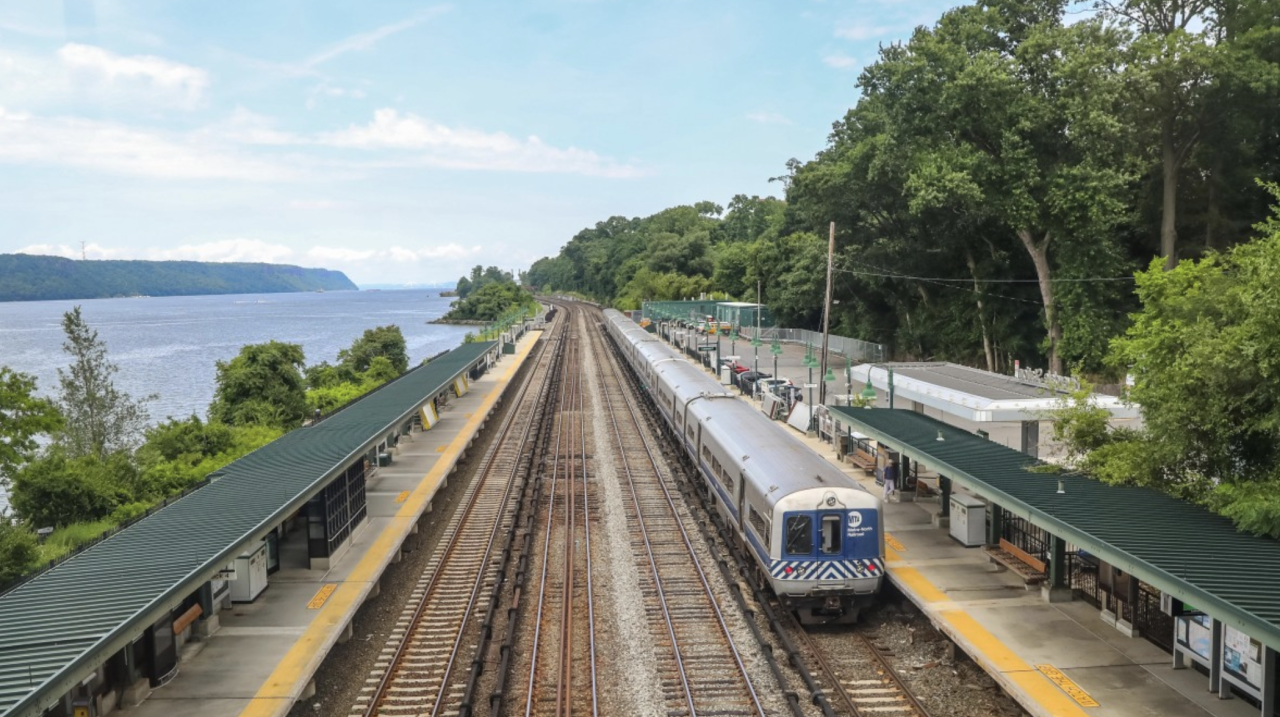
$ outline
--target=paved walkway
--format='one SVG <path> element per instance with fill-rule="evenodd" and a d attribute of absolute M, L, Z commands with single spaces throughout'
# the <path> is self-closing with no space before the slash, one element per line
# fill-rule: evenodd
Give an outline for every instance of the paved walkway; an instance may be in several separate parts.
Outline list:
<path fill-rule="evenodd" d="M 541 333 L 530 332 L 518 342 L 516 355 L 506 355 L 462 397 L 453 399 L 432 429 L 403 438 L 391 465 L 379 468 L 367 483 L 369 518 L 357 530 L 349 550 L 328 571 L 287 566 L 305 564 L 306 544 L 305 525 L 288 535 L 281 545 L 282 570 L 270 576 L 269 588 L 253 603 L 239 604 L 220 614 L 221 628 L 207 640 L 191 644 L 174 679 L 127 713 L 139 717 L 264 717 L 286 715 L 304 691 L 333 645 L 349 636 L 348 627 L 359 606 L 377 593 L 378 578 L 398 555 L 401 543 L 409 536 L 483 424 Z"/>

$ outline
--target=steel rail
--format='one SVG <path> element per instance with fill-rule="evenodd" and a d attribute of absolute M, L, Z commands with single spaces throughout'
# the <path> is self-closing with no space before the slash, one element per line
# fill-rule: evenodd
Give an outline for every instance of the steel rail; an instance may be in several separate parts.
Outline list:
<path fill-rule="evenodd" d="M 554 523 L 554 505 L 556 496 L 564 436 L 563 409 L 555 422 L 555 444 L 552 454 L 553 458 L 550 468 L 550 486 L 547 502 L 549 508 L 543 543 L 538 597 L 534 613 L 534 626 L 529 671 L 526 687 L 525 717 L 531 717 L 536 701 L 536 690 L 543 621 L 546 607 L 548 575 Z M 563 407 L 570 386 L 561 383 L 561 396 L 558 402 Z M 565 311 L 566 325 L 571 319 L 571 312 Z"/>
<path fill-rule="evenodd" d="M 866 709 L 858 707 L 859 696 L 850 692 L 826 658 L 825 652 L 799 622 L 791 611 L 786 609 L 776 610 L 770 605 L 771 590 L 761 584 L 756 568 L 733 539 L 732 531 L 715 511 L 707 505 L 701 491 L 694 491 L 692 497 L 699 503 L 722 537 L 722 541 L 737 564 L 739 574 L 744 577 L 764 615 L 781 644 L 791 664 L 801 676 L 810 692 L 812 701 L 827 715 L 834 715 L 835 711 L 809 670 L 802 663 L 802 648 L 831 686 L 840 704 L 854 717 L 860 717 L 868 712 L 885 713 L 886 702 L 900 702 L 914 713 L 914 717 L 930 717 L 930 713 L 909 688 L 888 659 L 864 633 L 849 632 L 872 656 L 881 673 L 889 678 L 875 680 L 877 687 L 865 687 L 868 693 L 862 700 Z M 800 635 L 801 649 L 796 647 L 788 635 L 793 633 Z M 637 385 L 634 374 L 626 369 L 628 380 L 633 386 Z"/>
<path fill-rule="evenodd" d="M 541 414 L 545 415 L 544 399 L 549 391 L 550 382 L 541 381 L 533 402 L 526 404 L 529 391 L 539 373 L 552 369 L 559 363 L 561 352 L 558 347 L 549 357 L 545 351 L 539 356 L 539 363 L 520 385 L 513 407 L 505 416 L 497 434 L 482 460 L 476 477 L 469 486 L 462 510 L 454 515 L 443 551 L 426 583 L 405 631 L 363 712 L 364 717 L 372 717 L 383 711 L 389 693 L 411 647 L 415 642 L 415 634 L 424 622 L 426 608 L 447 578 L 452 578 L 450 563 L 466 538 L 470 538 L 466 530 L 481 501 L 482 487 L 493 474 L 498 456 L 510 447 L 510 438 L 517 438 L 516 451 L 499 500 L 495 502 L 493 521 L 465 608 L 456 618 L 457 631 L 440 675 L 438 690 L 426 714 L 438 715 L 449 684 L 449 679 L 454 670 L 464 634 L 484 584 L 485 568 L 489 563 L 519 471 L 520 460 L 539 420 L 516 421 L 526 407 L 531 414 L 541 408 Z M 521 429 L 513 437 L 513 427 Z"/>
<path fill-rule="evenodd" d="M 670 492 L 661 478 L 661 471 L 651 443 L 631 401 L 624 395 L 623 404 L 639 439 L 645 455 L 658 478 L 657 483 L 678 529 L 691 563 L 715 616 L 717 623 L 748 693 L 756 713 L 762 717 L 766 714 L 715 596 L 710 587 L 706 573 L 693 547 Z M 693 691 L 673 618 L 668 606 L 667 591 L 658 566 L 636 486 L 636 481 L 627 452 L 623 447 L 623 438 L 612 396 L 607 389 L 605 395 L 614 434 L 619 446 L 622 465 L 637 516 L 647 554 L 647 558 L 657 589 L 667 632 L 672 644 L 681 684 L 690 717 L 695 717 L 698 713 Z M 606 362 L 611 366 L 615 379 L 619 378 L 617 362 Z M 615 355 L 606 351 L 605 355 Z"/>

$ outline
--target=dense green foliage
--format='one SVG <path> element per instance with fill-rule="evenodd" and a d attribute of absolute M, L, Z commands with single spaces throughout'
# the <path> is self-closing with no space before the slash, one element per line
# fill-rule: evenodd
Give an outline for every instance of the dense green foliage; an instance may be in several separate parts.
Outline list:
<path fill-rule="evenodd" d="M 369 371 L 372 361 L 378 357 L 386 358 L 397 375 L 408 370 L 408 359 L 405 338 L 397 325 L 389 325 L 366 330 L 361 337 L 355 340 L 350 348 L 340 351 L 338 358 L 340 364 L 357 373 Z"/>
<path fill-rule="evenodd" d="M 785 177 L 786 201 L 736 197 L 725 212 L 710 202 L 668 209 L 643 219 L 611 218 L 573 236 L 557 256 L 534 263 L 527 280 L 542 290 L 574 290 L 628 309 L 647 299 L 675 299 L 713 292 L 754 301 L 757 280 L 774 315 L 785 325 L 817 329 L 821 316 L 828 226 L 835 222 L 837 251 L 832 322 L 834 332 L 884 343 L 895 358 L 949 360 L 1008 371 L 1014 359 L 1064 372 L 1067 366 L 1115 377 L 1106 360 L 1110 339 L 1126 329 L 1125 315 L 1139 306 L 1131 275 L 1155 256 L 1193 258 L 1247 240 L 1250 226 L 1266 215 L 1266 196 L 1252 180 L 1280 178 L 1280 21 L 1276 4 L 1257 0 L 1208 3 L 1183 0 L 1119 0 L 1100 2 L 1093 16 L 1071 15 L 1062 1 L 997 0 L 954 8 L 904 42 L 887 45 L 859 77 L 856 105 L 834 124 L 827 147 L 809 162 L 790 160 Z"/>
<path fill-rule="evenodd" d="M 224 263 L 177 261 L 118 261 L 72 260 L 59 257 L 18 254 L 0 254 L 0 301 L 15 301 L 146 296 L 164 296 L 354 290 L 358 288 L 340 271 L 258 263 Z"/>
<path fill-rule="evenodd" d="M 30 459 L 37 446 L 36 436 L 53 432 L 62 427 L 62 416 L 54 402 L 35 396 L 36 384 L 35 378 L 0 365 L 0 445 L 0 487 L 4 486 L 11 475 Z"/>
<path fill-rule="evenodd" d="M 109 454 L 132 449 L 140 441 L 149 417 L 145 404 L 154 396 L 136 400 L 115 387 L 112 378 L 119 369 L 107 356 L 107 346 L 83 320 L 80 307 L 65 313 L 62 326 L 66 337 L 62 348 L 72 358 L 69 367 L 58 369 L 60 389 L 58 405 L 64 418 L 63 425 L 55 437 L 59 447 L 72 457 L 89 456 L 104 458 Z"/>
<path fill-rule="evenodd" d="M 210 421 L 236 426 L 261 425 L 287 430 L 299 426 L 308 413 L 307 409 L 303 373 L 305 358 L 301 345 L 272 341 L 244 346 L 236 357 L 228 361 L 218 361 L 214 399 L 209 408 Z"/>
<path fill-rule="evenodd" d="M 463 276 L 458 281 L 453 295 L 463 299 L 491 284 L 498 283 L 508 283 L 513 282 L 514 278 L 510 272 L 505 272 L 495 266 L 485 268 L 477 264 L 471 271 L 469 276 Z"/>
<path fill-rule="evenodd" d="M 463 277 L 458 284 L 458 298 L 441 321 L 494 321 L 517 307 L 532 307 L 537 304 L 531 294 L 515 282 L 511 274 L 491 266 L 482 272 L 481 267 L 477 266 L 472 270 L 472 278 Z"/>
<path fill-rule="evenodd" d="M 244 347 L 236 359 L 218 363 L 218 384 L 208 423 L 195 416 L 182 420 L 171 418 L 144 431 L 146 415 L 141 405 L 115 389 L 110 379 L 116 371 L 97 335 L 83 321 L 78 308 L 64 315 L 65 346 L 72 366 L 60 371 L 62 398 L 57 404 L 34 397 L 35 381 L 29 377 L 0 366 L 0 470 L 12 476 L 8 497 L 16 516 L 0 516 L 0 586 L 73 549 L 192 486 L 223 466 L 273 441 L 311 410 L 329 411 L 403 374 L 409 362 L 403 333 L 394 325 L 367 330 L 337 356 L 337 364 L 321 364 L 306 370 L 311 391 L 303 393 L 302 352 L 299 346 L 275 342 Z M 56 529 L 41 545 L 33 531 L 44 526 Z M 44 434 L 53 441 L 41 452 L 35 437 Z"/>
<path fill-rule="evenodd" d="M 398 377 L 408 369 L 408 359 L 404 337 L 398 326 L 389 325 L 367 330 L 353 342 L 352 346 L 339 352 L 336 365 L 325 362 L 306 368 L 305 375 L 307 389 L 305 394 L 308 412 L 326 414 Z"/>
<path fill-rule="evenodd" d="M 27 573 L 38 563 L 40 558 L 38 541 L 34 532 L 14 523 L 9 517 L 0 514 L 0 587 Z"/>
<path fill-rule="evenodd" d="M 1183 261 L 1167 272 L 1160 258 L 1138 276 L 1138 293 L 1142 306 L 1124 335 L 1114 340 L 1114 363 L 1132 369 L 1135 382 L 1130 395 L 1142 408 L 1144 427 L 1141 431 L 1113 432 L 1095 441 L 1085 463 L 1092 473 L 1110 482 L 1149 485 L 1211 505 L 1249 531 L 1280 537 L 1280 448 L 1275 441 L 1280 421 L 1280 295 L 1274 288 L 1280 284 L 1280 219 L 1280 215 L 1260 227 L 1263 237 L 1220 254 L 1212 253 L 1198 261 Z"/>
<path fill-rule="evenodd" d="M 211 473 L 240 457 L 269 443 L 282 435 L 283 431 L 275 427 L 259 425 L 234 426 L 213 422 L 203 422 L 195 415 L 185 420 L 171 418 L 148 430 L 146 441 L 137 451 L 135 457 L 145 478 L 148 494 L 136 497 L 135 502 L 175 494 L 202 480 Z"/>

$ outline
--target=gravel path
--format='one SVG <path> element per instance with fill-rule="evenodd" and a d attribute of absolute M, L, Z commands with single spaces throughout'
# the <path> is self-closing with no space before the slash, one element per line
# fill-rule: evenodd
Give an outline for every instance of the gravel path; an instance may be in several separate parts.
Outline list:
<path fill-rule="evenodd" d="M 615 708 L 601 710 L 605 714 L 627 714 L 662 717 L 666 714 L 649 628 L 635 569 L 627 515 L 616 452 L 595 450 L 593 479 L 597 484 L 599 524 L 593 528 L 594 559 L 597 573 L 596 589 L 607 609 L 596 613 L 611 638 L 601 645 L 605 665 L 611 674 L 626 675 L 627 679 L 604 681 L 602 707 L 611 706 Z M 584 358 L 592 419 L 588 428 L 588 440 L 592 446 L 608 446 L 613 439 L 607 408 L 603 404 L 596 352 L 587 351 Z"/>

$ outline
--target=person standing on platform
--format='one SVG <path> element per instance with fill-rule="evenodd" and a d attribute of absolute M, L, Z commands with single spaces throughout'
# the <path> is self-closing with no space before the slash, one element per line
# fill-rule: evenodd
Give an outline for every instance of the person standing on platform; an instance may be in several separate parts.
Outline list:
<path fill-rule="evenodd" d="M 884 499 L 887 503 L 893 495 L 897 493 L 898 468 L 895 460 L 891 459 L 883 470 L 883 477 Z"/>

